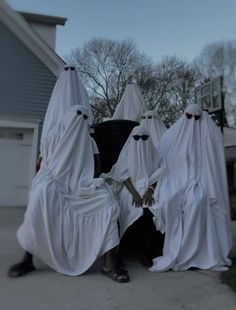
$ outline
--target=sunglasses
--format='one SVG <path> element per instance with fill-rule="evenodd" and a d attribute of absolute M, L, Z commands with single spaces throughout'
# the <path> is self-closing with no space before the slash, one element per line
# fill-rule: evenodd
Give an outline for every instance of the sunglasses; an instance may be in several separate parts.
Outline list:
<path fill-rule="evenodd" d="M 145 116 L 140 117 L 143 119 L 149 118 L 147 119 L 152 119 L 152 116 L 146 116 L 148 117 Z"/>
<path fill-rule="evenodd" d="M 187 118 L 188 119 L 192 119 L 193 116 L 195 120 L 199 120 L 201 117 L 200 113 L 199 115 L 193 115 L 190 113 L 185 113 L 185 114 Z"/>
<path fill-rule="evenodd" d="M 140 138 L 144 141 L 145 141 L 150 137 L 147 135 L 140 135 L 142 136 L 138 135 L 135 135 L 133 136 L 134 140 L 138 141 Z"/>
<path fill-rule="evenodd" d="M 79 109 L 77 112 L 78 115 L 82 115 L 82 113 Z M 88 117 L 85 113 L 83 116 L 84 119 L 88 119 Z"/>
<path fill-rule="evenodd" d="M 69 70 L 74 71 L 75 69 L 76 68 L 72 66 L 70 67 L 64 67 L 64 70 L 67 71 Z"/>

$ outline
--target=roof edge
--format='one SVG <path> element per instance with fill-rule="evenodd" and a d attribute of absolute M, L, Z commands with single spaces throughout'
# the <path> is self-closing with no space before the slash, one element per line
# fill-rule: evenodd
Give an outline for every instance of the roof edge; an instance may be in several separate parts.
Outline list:
<path fill-rule="evenodd" d="M 63 67 L 64 67 L 65 63 L 60 56 L 53 51 L 46 43 L 46 42 L 35 33 L 28 23 L 21 14 L 15 11 L 2 0 L 0 2 L 0 19 L 19 39 L 36 55 L 55 76 L 58 76 Z"/>
<path fill-rule="evenodd" d="M 37 22 L 45 24 L 58 25 L 64 26 L 67 20 L 67 18 L 63 17 L 53 16 L 49 15 L 39 14 L 31 12 L 17 11 L 18 13 L 24 17 L 27 21 L 32 22 Z"/>

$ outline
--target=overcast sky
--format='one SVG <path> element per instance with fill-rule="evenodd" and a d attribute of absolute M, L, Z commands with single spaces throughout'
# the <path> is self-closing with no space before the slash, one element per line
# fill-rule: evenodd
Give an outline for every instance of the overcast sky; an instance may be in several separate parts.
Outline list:
<path fill-rule="evenodd" d="M 139 50 L 152 57 L 153 61 L 160 61 L 164 55 L 175 55 L 188 61 L 192 61 L 200 52 L 204 45 L 212 42 L 224 40 L 236 40 L 236 0 L 39 0 L 5 0 L 14 9 L 18 10 L 64 17 L 69 18 L 64 27 L 58 25 L 56 50 L 61 57 L 69 54 L 71 50 L 81 46 L 88 40 L 95 37 L 118 39 L 125 39 L 129 38 L 134 39 Z"/>

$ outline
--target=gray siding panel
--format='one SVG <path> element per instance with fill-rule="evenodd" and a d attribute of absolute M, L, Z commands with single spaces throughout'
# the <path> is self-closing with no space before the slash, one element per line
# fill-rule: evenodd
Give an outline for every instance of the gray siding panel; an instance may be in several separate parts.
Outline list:
<path fill-rule="evenodd" d="M 43 121 L 47 107 L 56 79 L 54 75 L 11 31 L 0 21 L 0 62 L 1 66 L 0 73 L 0 116 L 9 119 L 35 119 Z"/>

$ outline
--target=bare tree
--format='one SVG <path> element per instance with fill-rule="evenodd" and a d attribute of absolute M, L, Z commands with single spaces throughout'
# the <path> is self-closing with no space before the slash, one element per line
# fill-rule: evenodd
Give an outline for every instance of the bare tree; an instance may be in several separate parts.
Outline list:
<path fill-rule="evenodd" d="M 139 84 L 142 88 L 145 99 L 150 109 L 156 109 L 168 127 L 180 116 L 187 105 L 193 101 L 194 89 L 199 78 L 199 71 L 195 66 L 174 56 L 166 56 L 155 68 L 152 74 L 150 73 L 146 80 L 139 80 Z"/>
<path fill-rule="evenodd" d="M 157 111 L 168 126 L 174 122 L 192 98 L 192 92 L 197 78 L 196 69 L 184 61 L 174 56 L 167 56 L 158 64 L 154 64 L 149 57 L 144 54 L 139 53 L 133 40 L 128 40 L 116 41 L 108 39 L 101 39 L 97 38 L 89 41 L 81 48 L 72 51 L 70 56 L 67 57 L 67 62 L 78 66 L 80 72 L 84 83 L 89 93 L 90 100 L 94 111 L 95 121 L 99 121 L 106 117 L 111 117 L 124 92 L 125 88 L 129 80 L 134 79 L 139 86 L 141 90 L 148 109 Z"/>
<path fill-rule="evenodd" d="M 174 80 L 171 86 L 171 88 L 168 94 L 169 100 L 172 104 L 172 108 L 173 118 L 171 119 L 177 119 L 181 115 L 188 104 L 194 102 L 194 90 L 198 81 L 200 77 L 199 72 L 196 67 L 182 60 L 179 60 L 176 69 L 175 68 Z"/>
<path fill-rule="evenodd" d="M 119 102 L 123 94 L 128 81 L 142 71 L 151 66 L 151 60 L 143 54 L 139 53 L 133 40 L 116 41 L 108 39 L 96 39 L 96 38 L 89 41 L 80 49 L 74 50 L 68 58 L 68 63 L 72 63 L 78 65 L 78 67 L 89 94 L 92 106 L 97 120 L 101 119 L 104 117 L 111 117 L 113 114 L 116 106 Z"/>
<path fill-rule="evenodd" d="M 224 42 L 216 42 L 207 45 L 203 48 L 200 54 L 196 59 L 196 62 L 199 67 L 199 69 L 204 77 L 207 78 L 213 78 L 218 76 L 223 75 L 224 61 Z"/>

